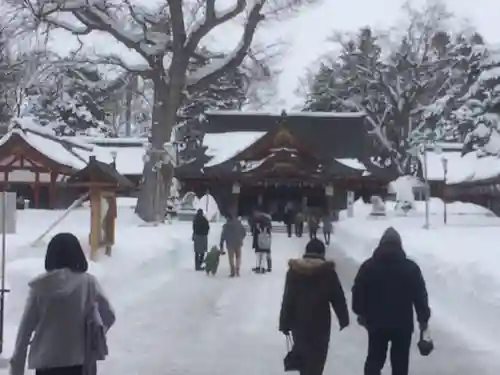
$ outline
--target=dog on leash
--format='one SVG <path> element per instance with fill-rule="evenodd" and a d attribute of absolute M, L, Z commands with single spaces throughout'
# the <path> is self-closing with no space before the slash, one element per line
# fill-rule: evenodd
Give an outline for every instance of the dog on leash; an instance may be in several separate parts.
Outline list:
<path fill-rule="evenodd" d="M 207 275 L 210 275 L 215 276 L 217 272 L 220 260 L 220 256 L 224 253 L 216 246 L 212 246 L 212 247 L 205 257 L 205 270 Z"/>

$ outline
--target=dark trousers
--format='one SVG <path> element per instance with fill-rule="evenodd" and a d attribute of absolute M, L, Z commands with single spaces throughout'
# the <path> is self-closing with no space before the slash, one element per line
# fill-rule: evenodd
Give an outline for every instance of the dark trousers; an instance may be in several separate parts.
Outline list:
<path fill-rule="evenodd" d="M 83 375 L 83 366 L 72 366 L 70 367 L 62 367 L 43 369 L 37 369 L 35 373 L 37 374 L 35 375 Z"/>
<path fill-rule="evenodd" d="M 204 253 L 199 253 L 195 252 L 195 270 L 201 270 L 204 268 L 202 267 L 204 260 Z"/>
<path fill-rule="evenodd" d="M 304 224 L 302 223 L 304 222 L 300 222 L 295 224 L 295 233 L 297 237 L 302 237 Z"/>
<path fill-rule="evenodd" d="M 331 237 L 331 232 L 324 232 L 325 244 L 328 245 L 329 245 Z"/>
<path fill-rule="evenodd" d="M 380 375 L 386 360 L 389 343 L 391 344 L 390 353 L 390 358 L 392 370 L 392 375 L 408 375 L 409 369 L 409 359 L 412 336 L 412 331 L 388 330 L 371 330 L 369 334 L 368 354 L 365 364 L 364 375 Z"/>
<path fill-rule="evenodd" d="M 317 238 L 317 227 L 316 229 L 314 228 L 309 228 L 309 236 L 311 240 Z"/>
<path fill-rule="evenodd" d="M 292 223 L 286 223 L 288 237 L 291 237 L 292 233 Z"/>

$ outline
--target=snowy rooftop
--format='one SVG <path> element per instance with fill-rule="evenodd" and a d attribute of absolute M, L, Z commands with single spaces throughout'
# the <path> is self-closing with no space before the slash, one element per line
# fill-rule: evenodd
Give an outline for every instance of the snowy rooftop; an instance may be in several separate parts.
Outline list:
<path fill-rule="evenodd" d="M 204 166 L 209 167 L 222 163 L 230 159 L 245 149 L 266 134 L 265 132 L 232 132 L 230 133 L 212 134 L 208 133 L 204 135 L 203 143 L 207 148 L 206 155 L 213 158 Z"/>
<path fill-rule="evenodd" d="M 444 181 L 444 166 L 442 160 L 444 158 L 448 159 L 447 166 L 447 184 L 455 184 L 470 181 L 478 181 L 500 176 L 500 157 L 494 156 L 483 156 L 474 151 L 462 156 L 460 151 L 446 151 L 442 152 L 428 151 L 427 153 L 428 181 Z M 423 163 L 424 170 L 425 172 L 425 163 Z"/>
<path fill-rule="evenodd" d="M 292 117 L 296 116 L 317 117 L 342 118 L 345 117 L 364 117 L 366 113 L 360 112 L 286 112 L 286 116 Z M 273 112 L 251 111 L 227 110 L 209 110 L 205 112 L 208 115 L 218 115 L 216 116 L 226 115 L 235 116 L 233 115 L 256 116 L 280 116 L 282 112 Z"/>
<path fill-rule="evenodd" d="M 52 139 L 54 136 L 52 132 L 36 124 L 33 119 L 28 118 L 17 119 L 14 121 L 13 126 L 0 140 L 0 146 L 4 144 L 14 135 L 20 136 L 28 145 L 57 163 L 75 169 L 81 169 L 85 167 L 89 159 L 91 148 L 75 143 L 73 148 L 70 143 L 65 147 L 63 144 Z M 75 148 L 80 148 L 78 153 L 73 152 Z"/>
<path fill-rule="evenodd" d="M 116 165 L 118 172 L 124 175 L 141 175 L 143 171 L 143 157 L 144 153 L 143 142 L 136 139 L 115 139 L 115 145 L 110 139 L 100 138 L 93 138 L 92 142 L 84 137 L 64 137 L 60 138 L 56 136 L 49 130 L 41 126 L 32 118 L 28 117 L 24 117 L 15 120 L 9 131 L 0 140 L 0 146 L 4 144 L 15 134 L 20 136 L 28 145 L 57 163 L 78 170 L 83 169 L 89 161 L 90 156 L 94 155 L 100 161 L 110 164 L 113 160 L 112 153 L 116 151 Z M 104 139 L 111 147 L 103 147 L 92 143 L 104 142 Z"/>

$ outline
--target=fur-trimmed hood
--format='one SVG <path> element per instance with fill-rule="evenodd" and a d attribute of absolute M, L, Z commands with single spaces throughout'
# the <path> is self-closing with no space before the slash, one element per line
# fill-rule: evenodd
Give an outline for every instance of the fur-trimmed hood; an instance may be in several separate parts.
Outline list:
<path fill-rule="evenodd" d="M 324 259 L 319 257 L 305 257 L 300 259 L 293 259 L 289 260 L 289 266 L 290 270 L 299 274 L 306 275 L 312 275 L 317 273 L 325 269 L 335 269 L 335 264 L 333 261 Z"/>

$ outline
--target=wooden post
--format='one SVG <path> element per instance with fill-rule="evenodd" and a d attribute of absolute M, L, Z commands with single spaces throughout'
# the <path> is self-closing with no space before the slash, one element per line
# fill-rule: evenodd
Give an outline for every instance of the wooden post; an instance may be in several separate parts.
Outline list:
<path fill-rule="evenodd" d="M 55 190 L 58 173 L 51 170 L 50 175 L 49 194 L 49 207 L 50 209 L 54 209 L 56 204 L 55 199 Z"/>
<path fill-rule="evenodd" d="M 34 208 L 39 208 L 39 189 L 40 185 L 39 180 L 40 177 L 38 169 L 35 173 L 35 180 L 33 188 L 34 198 Z"/>
<path fill-rule="evenodd" d="M 101 228 L 100 211 L 100 190 L 95 187 L 91 187 L 90 190 L 91 221 L 90 226 L 90 246 L 91 250 L 90 257 L 91 260 L 96 260 L 97 253 L 99 246 L 100 232 Z"/>

